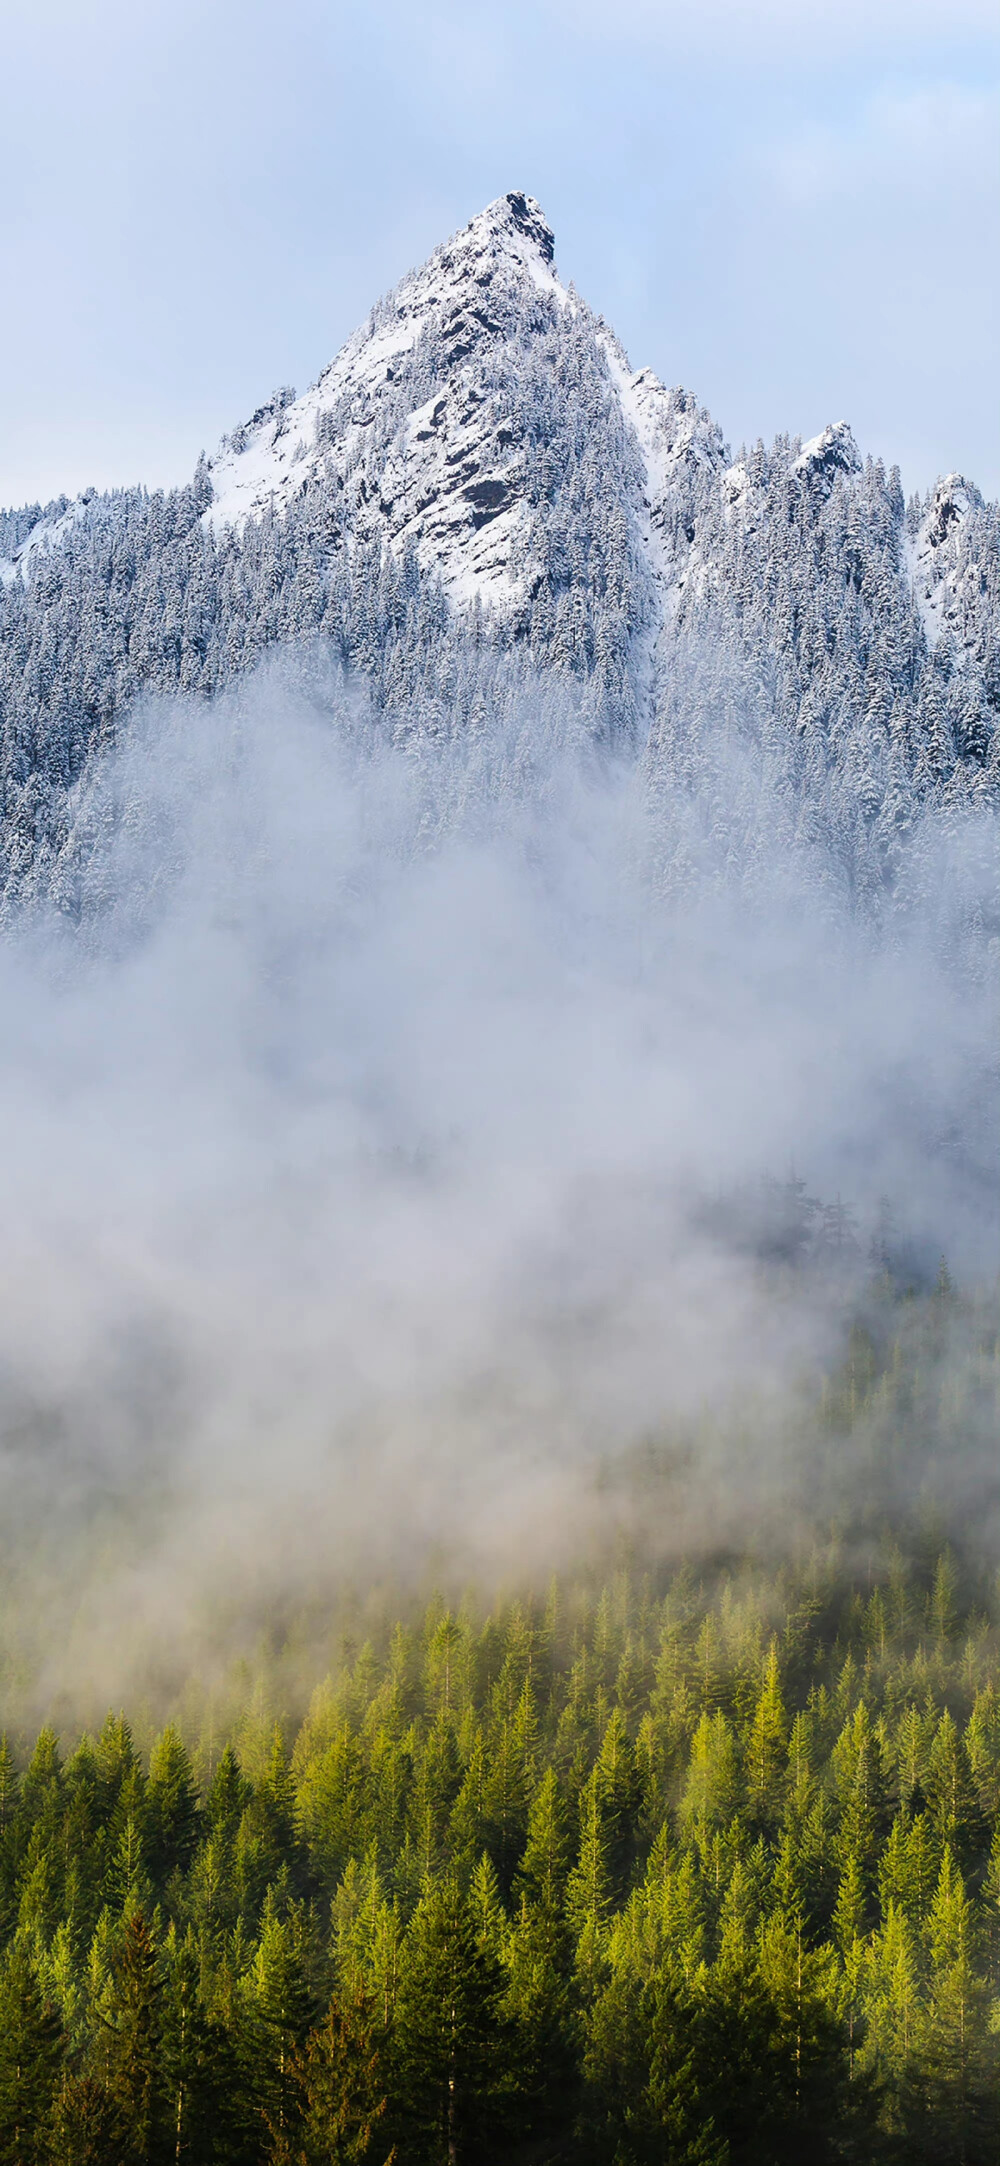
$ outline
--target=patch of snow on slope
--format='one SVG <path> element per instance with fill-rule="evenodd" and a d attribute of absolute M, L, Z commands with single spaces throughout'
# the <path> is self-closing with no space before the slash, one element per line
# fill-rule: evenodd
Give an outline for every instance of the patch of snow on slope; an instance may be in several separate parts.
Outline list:
<path fill-rule="evenodd" d="M 907 542 L 906 558 L 913 592 L 929 645 L 933 647 L 947 629 L 963 645 L 962 566 L 962 537 L 970 516 L 983 505 L 979 491 L 960 474 L 952 473 L 937 482 L 927 510 L 915 537 Z"/>
<path fill-rule="evenodd" d="M 81 522 L 95 494 L 92 488 L 71 503 L 67 509 L 55 517 L 45 518 L 36 523 L 10 559 L 0 560 L 0 585 L 9 586 L 19 579 L 26 583 L 43 560 L 61 547 L 75 527 Z"/>
<path fill-rule="evenodd" d="M 691 395 L 681 389 L 668 390 L 649 367 L 630 374 L 625 357 L 612 336 L 602 340 L 610 372 L 625 414 L 637 437 L 646 472 L 642 539 L 657 591 L 661 622 L 675 613 L 687 579 L 695 536 L 694 524 L 685 509 L 696 477 L 718 475 L 729 456 L 719 428 Z M 679 553 L 677 543 L 678 517 L 681 521 Z"/>
<path fill-rule="evenodd" d="M 690 394 L 678 389 L 669 391 L 648 367 L 631 375 L 615 343 L 606 338 L 604 344 L 610 370 L 626 416 L 635 431 L 647 470 L 646 507 L 649 514 L 650 553 L 654 571 L 672 574 L 672 558 L 668 557 L 663 532 L 671 498 L 686 470 L 700 469 L 706 474 L 718 473 L 726 456 L 721 432 Z"/>

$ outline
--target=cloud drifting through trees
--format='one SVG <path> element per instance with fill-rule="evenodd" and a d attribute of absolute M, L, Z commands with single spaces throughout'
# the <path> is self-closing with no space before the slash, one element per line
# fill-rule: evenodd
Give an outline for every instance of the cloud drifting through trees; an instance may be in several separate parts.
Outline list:
<path fill-rule="evenodd" d="M 940 1247 L 973 1276 L 991 1267 L 984 1182 L 994 1098 L 983 948 L 991 838 L 979 817 L 914 843 L 909 892 L 876 932 L 852 919 L 823 860 L 793 850 L 776 806 L 757 800 L 752 875 L 682 789 L 650 801 L 641 769 L 579 752 L 571 704 L 543 747 L 525 731 L 402 753 L 382 748 L 361 692 L 345 683 L 320 720 L 281 667 L 213 707 L 151 706 L 79 793 L 75 834 L 83 908 L 70 927 L 36 912 L 11 932 L 2 959 L 2 1312 L 0 1338 L 7 1538 L 36 1587 L 29 1660 L 57 1635 L 59 1674 L 108 1692 L 184 1656 L 212 1608 L 257 1617 L 270 1601 L 364 1571 L 539 1572 L 595 1526 L 594 1471 L 651 1438 L 715 1423 L 716 1446 L 689 1464 L 667 1545 L 735 1531 L 755 1500 L 788 1492 L 783 1407 L 838 1346 L 883 1194 L 893 1197 L 913 1256 L 933 1268 Z M 851 1207 L 858 1240 L 799 1275 L 761 1264 L 755 1226 L 761 1176 L 794 1173 L 819 1197 Z M 713 785 L 716 813 L 732 755 L 720 750 Z M 745 779 L 732 764 L 728 784 L 745 820 Z"/>

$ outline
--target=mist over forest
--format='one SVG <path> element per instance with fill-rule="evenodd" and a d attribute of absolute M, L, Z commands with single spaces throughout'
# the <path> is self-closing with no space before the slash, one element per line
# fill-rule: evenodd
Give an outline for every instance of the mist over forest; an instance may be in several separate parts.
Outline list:
<path fill-rule="evenodd" d="M 641 370 L 554 267 L 554 237 L 536 201 L 504 195 L 388 294 L 306 393 L 280 388 L 174 491 L 93 491 L 0 514 L 0 2166 L 996 2166 L 1000 2142 L 1000 1534 L 997 1441 L 1000 513 L 959 473 L 915 497 L 839 423 L 736 453 L 692 394 Z"/>
<path fill-rule="evenodd" d="M 994 920 L 995 826 L 982 808 L 917 822 L 877 908 L 860 908 L 823 840 L 803 843 L 731 734 L 708 735 L 712 802 L 600 742 L 568 688 L 430 743 L 393 744 L 365 686 L 313 649 L 214 702 L 150 701 L 73 794 L 58 882 L 10 918 L 3 950 L 3 1252 L 3 1702 L 10 1740 L 0 1747 L 0 1897 L 8 1940 L 0 1982 L 0 2116 L 18 2161 L 536 2159 L 756 2166 L 786 2158 L 988 2160 L 997 2135 L 998 1792 Z"/>
<path fill-rule="evenodd" d="M 249 1648 L 268 1617 L 390 1570 L 401 1587 L 532 1584 L 635 1518 L 625 1470 L 646 1452 L 679 1460 L 642 1542 L 658 1561 L 800 1540 L 802 1522 L 874 1511 L 870 1481 L 815 1431 L 815 1411 L 852 1338 L 893 1294 L 916 1301 L 946 1272 L 978 1298 L 995 1268 L 993 978 L 986 945 L 997 833 L 988 813 L 924 820 L 877 915 L 855 910 L 822 846 L 794 845 L 780 803 L 758 782 L 748 811 L 740 748 L 714 745 L 712 824 L 687 784 L 652 795 L 641 764 L 593 745 L 570 692 L 526 702 L 524 717 L 406 751 L 390 745 L 363 687 L 314 655 L 323 701 L 280 661 L 214 705 L 152 702 L 78 788 L 67 849 L 74 908 L 27 907 L 4 943 L 4 1121 L 20 1148 L 4 1160 L 2 1365 L 11 1581 L 36 1712 L 84 1694 L 88 1708 Z M 914 1442 L 939 1508 L 986 1534 L 995 1513 L 990 1419 L 976 1411 L 961 1443 Z M 879 1509 L 910 1509 L 916 1465 L 881 1479 Z M 958 1322 L 937 1357 L 960 1368 L 967 1354 Z M 756 847 L 728 845 L 741 822 Z"/>

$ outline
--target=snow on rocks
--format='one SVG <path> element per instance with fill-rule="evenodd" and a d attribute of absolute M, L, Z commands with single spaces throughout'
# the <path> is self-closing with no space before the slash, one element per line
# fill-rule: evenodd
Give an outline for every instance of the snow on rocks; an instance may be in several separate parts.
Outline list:
<path fill-rule="evenodd" d="M 968 644 L 967 580 L 978 578 L 974 568 L 966 565 L 963 543 L 970 518 L 984 507 L 980 492 L 959 473 L 952 473 L 937 482 L 909 551 L 909 565 L 914 595 L 931 647 L 948 631 L 960 650 Z"/>
<path fill-rule="evenodd" d="M 380 303 L 310 390 L 277 409 L 273 401 L 222 446 L 208 468 L 214 498 L 205 516 L 216 531 L 277 511 L 317 483 L 340 507 L 346 529 L 364 507 L 381 518 L 387 543 L 397 555 L 411 548 L 422 570 L 435 572 L 454 600 L 480 598 L 501 609 L 511 607 L 519 588 L 511 563 L 525 525 L 518 460 L 505 438 L 502 416 L 483 374 L 489 351 L 532 317 L 540 301 L 558 309 L 573 306 L 553 267 L 554 239 L 537 203 L 517 191 L 492 204 Z"/>
<path fill-rule="evenodd" d="M 347 545 L 358 520 L 378 521 L 385 543 L 398 557 L 411 551 L 421 569 L 438 577 L 452 602 L 480 601 L 500 616 L 527 604 L 532 581 L 525 447 L 517 438 L 497 388 L 500 362 L 534 333 L 579 320 L 582 307 L 558 278 L 551 229 L 535 199 L 516 191 L 494 202 L 381 302 L 311 389 L 298 399 L 280 393 L 224 444 L 208 468 L 214 498 L 204 518 L 218 531 L 288 507 L 295 498 L 318 485 L 330 501 Z M 635 508 L 650 569 L 665 594 L 675 586 L 676 504 L 695 473 L 715 474 L 726 461 L 721 432 L 688 393 L 666 389 L 648 368 L 633 374 L 614 335 L 595 322 L 594 331 L 627 424 L 637 439 L 647 476 L 643 503 Z"/>
<path fill-rule="evenodd" d="M 10 585 L 19 579 L 26 583 L 44 559 L 60 549 L 83 519 L 96 493 L 94 489 L 88 489 L 66 507 L 64 503 L 54 514 L 51 510 L 36 523 L 11 557 L 0 561 L 0 585 Z"/>
<path fill-rule="evenodd" d="M 847 422 L 842 420 L 824 428 L 818 435 L 806 441 L 792 463 L 792 472 L 824 495 L 829 494 L 838 475 L 854 475 L 861 471 L 862 461 L 860 452 Z"/>

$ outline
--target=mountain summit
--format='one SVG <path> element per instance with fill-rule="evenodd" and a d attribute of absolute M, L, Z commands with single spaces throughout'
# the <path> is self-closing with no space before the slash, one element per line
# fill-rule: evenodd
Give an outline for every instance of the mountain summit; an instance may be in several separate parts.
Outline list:
<path fill-rule="evenodd" d="M 229 438 L 207 468 L 214 496 L 208 517 L 216 532 L 267 512 L 281 512 L 312 486 L 320 486 L 337 505 L 340 535 L 368 508 L 377 505 L 387 544 L 397 553 L 412 547 L 422 570 L 439 574 L 451 595 L 509 606 L 519 582 L 511 563 L 524 522 L 524 462 L 497 372 L 513 344 L 575 306 L 552 268 L 555 240 L 536 202 L 520 193 L 496 201 L 381 303 L 310 390 L 298 399 L 281 392 Z"/>
<path fill-rule="evenodd" d="M 596 456 L 611 490 L 624 487 L 623 513 L 640 529 L 646 572 L 655 579 L 665 564 L 664 541 L 685 509 L 685 478 L 720 472 L 727 459 L 720 431 L 683 393 L 668 393 L 648 368 L 633 376 L 617 339 L 560 280 L 554 264 L 554 236 L 534 198 L 514 192 L 494 202 L 383 301 L 311 389 L 298 399 L 282 391 L 227 440 L 207 469 L 213 492 L 207 518 L 215 531 L 288 508 L 294 498 L 319 485 L 337 505 L 341 534 L 376 513 L 382 537 L 396 556 L 411 549 L 422 572 L 436 576 L 453 602 L 473 600 L 508 618 L 529 604 L 545 575 L 546 533 L 563 478 L 582 461 L 569 446 L 554 456 L 552 402 L 558 385 L 586 442 L 579 452 Z"/>
<path fill-rule="evenodd" d="M 954 474 L 905 507 L 897 473 L 862 455 L 845 422 L 731 454 L 716 423 L 691 394 L 632 367 L 613 332 L 557 274 L 553 234 L 537 201 L 514 191 L 489 206 L 382 300 L 308 392 L 276 391 L 199 466 L 190 486 L 167 495 L 123 490 L 0 515 L 0 677 L 3 891 L 16 896 L 65 836 L 67 792 L 144 691 L 208 694 L 253 666 L 265 649 L 320 636 L 368 683 L 393 736 L 460 731 L 485 702 L 516 705 L 529 681 L 563 682 L 593 733 L 642 750 L 647 763 L 696 768 L 699 730 L 736 727 L 775 772 L 780 790 L 852 856 L 852 881 L 876 882 L 899 828 L 927 798 L 978 798 L 1000 780 L 1000 525 L 971 483 Z"/>

